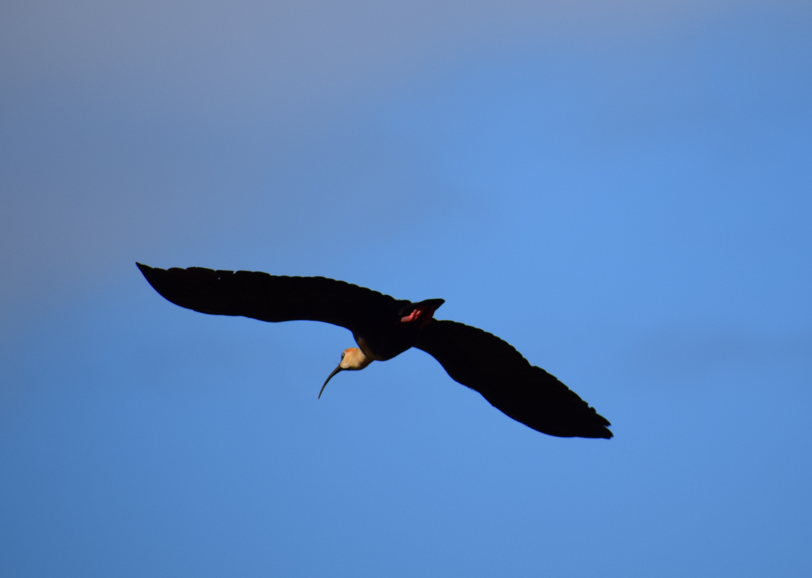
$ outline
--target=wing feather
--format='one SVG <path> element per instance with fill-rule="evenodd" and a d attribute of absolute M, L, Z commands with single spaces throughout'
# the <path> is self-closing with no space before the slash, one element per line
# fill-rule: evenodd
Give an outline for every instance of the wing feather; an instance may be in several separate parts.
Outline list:
<path fill-rule="evenodd" d="M 216 315 L 243 316 L 269 322 L 304 320 L 327 322 L 355 331 L 375 322 L 387 314 L 396 312 L 403 302 L 381 293 L 344 282 L 320 277 L 298 277 L 276 276 L 261 272 L 236 271 L 219 271 L 195 267 L 185 269 L 175 268 L 165 270 L 137 264 L 147 280 L 157 292 L 174 304 L 199 312 Z"/>
<path fill-rule="evenodd" d="M 542 433 L 562 437 L 612 438 L 613 434 L 605 427 L 611 424 L 555 377 L 538 367 L 533 366 L 512 346 L 498 337 L 477 328 L 454 322 L 436 320 L 425 326 L 414 346 L 433 356 L 454 380 L 478 392 L 495 407 L 514 419 Z"/>

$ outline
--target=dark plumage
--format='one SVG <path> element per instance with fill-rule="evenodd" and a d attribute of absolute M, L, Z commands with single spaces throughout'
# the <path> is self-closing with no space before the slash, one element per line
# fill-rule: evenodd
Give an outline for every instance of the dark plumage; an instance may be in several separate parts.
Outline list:
<path fill-rule="evenodd" d="M 374 360 L 386 361 L 415 346 L 436 358 L 454 380 L 482 394 L 492 405 L 519 422 L 546 434 L 563 437 L 611 438 L 613 434 L 605 427 L 611 424 L 556 378 L 542 369 L 531 365 L 508 343 L 482 330 L 451 321 L 432 320 L 432 315 L 443 303 L 442 298 L 413 303 L 340 281 L 319 277 L 287 277 L 258 272 L 233 272 L 196 268 L 163 270 L 137 264 L 144 276 L 158 293 L 177 305 L 207 314 L 243 316 L 269 322 L 300 320 L 320 321 L 340 326 L 351 331 L 360 349 L 346 349 L 341 363 L 328 380 L 339 371 L 362 369 Z"/>

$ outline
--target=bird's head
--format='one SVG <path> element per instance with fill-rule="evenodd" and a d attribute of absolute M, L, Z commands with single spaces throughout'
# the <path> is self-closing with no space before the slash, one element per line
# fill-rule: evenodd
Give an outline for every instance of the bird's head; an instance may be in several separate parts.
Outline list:
<path fill-rule="evenodd" d="M 365 355 L 359 348 L 348 348 L 343 351 L 341 355 L 341 360 L 338 366 L 328 377 L 322 387 L 318 397 L 320 398 L 322 393 L 330 379 L 342 370 L 361 370 L 368 366 L 373 360 Z"/>

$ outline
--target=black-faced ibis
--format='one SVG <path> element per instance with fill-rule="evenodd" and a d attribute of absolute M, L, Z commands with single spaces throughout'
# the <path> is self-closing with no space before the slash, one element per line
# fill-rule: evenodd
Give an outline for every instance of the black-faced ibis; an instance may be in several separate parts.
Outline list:
<path fill-rule="evenodd" d="M 482 330 L 455 322 L 432 319 L 434 312 L 445 302 L 441 298 L 412 303 L 344 282 L 320 277 L 290 277 L 243 271 L 233 272 L 196 268 L 164 270 L 136 264 L 155 290 L 169 301 L 183 307 L 207 314 L 243 316 L 269 322 L 308 320 L 330 323 L 350 330 L 359 348 L 344 349 L 339 366 L 329 375 L 322 388 L 340 371 L 365 369 L 372 361 L 386 361 L 415 346 L 433 356 L 454 380 L 478 392 L 495 407 L 517 421 L 545 434 L 563 437 L 610 438 L 614 435 L 606 428 L 611 424 L 555 377 L 538 367 L 532 366 L 508 343 Z"/>

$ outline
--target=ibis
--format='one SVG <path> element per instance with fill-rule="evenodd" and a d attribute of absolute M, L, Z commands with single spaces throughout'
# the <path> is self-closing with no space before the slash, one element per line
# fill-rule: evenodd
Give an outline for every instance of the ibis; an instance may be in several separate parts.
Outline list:
<path fill-rule="evenodd" d="M 208 314 L 246 317 L 268 322 L 306 320 L 330 323 L 351 330 L 357 346 L 343 350 L 339 364 L 330 374 L 319 392 L 319 398 L 328 382 L 339 372 L 363 370 L 374 361 L 387 361 L 413 347 L 422 350 L 435 358 L 452 379 L 478 392 L 491 404 L 513 419 L 537 431 L 557 437 L 611 438 L 610 423 L 555 377 L 541 368 L 532 365 L 513 347 L 499 338 L 480 329 L 452 321 L 434 319 L 434 312 L 445 302 L 442 298 L 414 302 L 400 300 L 366 288 L 327 278 L 276 276 L 261 272 L 212 270 L 200 267 L 160 269 L 137 263 L 138 268 L 153 288 L 168 301 L 185 308 Z"/>

